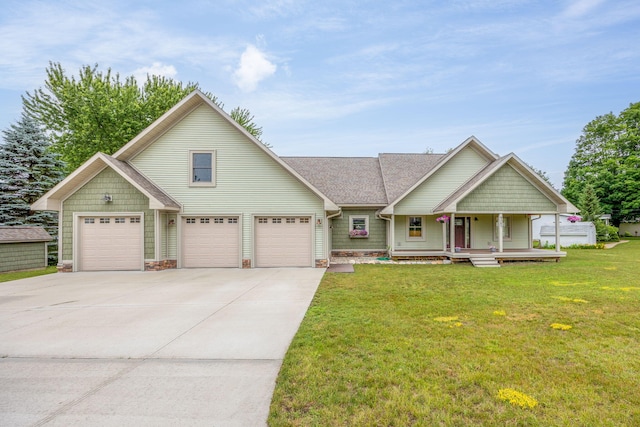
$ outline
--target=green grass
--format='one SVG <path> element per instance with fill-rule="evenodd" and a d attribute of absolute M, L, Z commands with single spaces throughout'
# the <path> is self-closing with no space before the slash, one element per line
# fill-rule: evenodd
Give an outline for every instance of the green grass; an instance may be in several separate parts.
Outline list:
<path fill-rule="evenodd" d="M 327 273 L 287 354 L 278 379 L 269 417 L 272 426 L 540 425 L 551 426 L 640 425 L 640 239 L 606 250 L 568 250 L 568 257 L 559 263 L 511 264 L 499 269 L 480 269 L 465 265 L 357 265 L 355 274 Z M 512 389 L 538 401 L 534 408 L 515 405 L 498 398 L 501 389 Z M 569 330 L 552 329 L 554 323 L 572 326 Z"/>
<path fill-rule="evenodd" d="M 25 271 L 0 273 L 0 283 L 9 281 L 22 279 L 32 277 L 34 277 L 57 272 L 57 268 L 54 266 L 50 266 L 42 269 Z"/>

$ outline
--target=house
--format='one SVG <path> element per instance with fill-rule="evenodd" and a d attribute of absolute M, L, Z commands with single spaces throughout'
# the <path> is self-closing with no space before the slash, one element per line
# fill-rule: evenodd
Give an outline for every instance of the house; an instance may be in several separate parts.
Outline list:
<path fill-rule="evenodd" d="M 47 243 L 54 239 L 42 227 L 34 226 L 0 226 L 0 272 L 26 270 L 42 268 L 48 266 L 47 247 Z"/>
<path fill-rule="evenodd" d="M 531 215 L 576 212 L 574 207 L 513 154 L 500 158 L 472 136 L 448 154 L 382 154 L 375 158 L 346 158 L 278 157 L 197 90 L 189 95 L 113 155 L 98 153 L 32 205 L 33 209 L 59 211 L 59 267 L 62 271 L 125 270 L 206 267 L 327 267 L 332 254 L 348 252 L 416 257 L 464 257 L 476 249 L 487 253 L 491 247 L 504 256 L 510 252 L 532 256 Z M 439 225 L 435 219 L 443 215 L 451 219 Z M 558 247 L 553 257 L 563 256 Z"/>
<path fill-rule="evenodd" d="M 624 220 L 620 223 L 619 232 L 619 236 L 623 237 L 636 237 L 640 235 L 640 217 L 636 217 L 638 218 Z"/>

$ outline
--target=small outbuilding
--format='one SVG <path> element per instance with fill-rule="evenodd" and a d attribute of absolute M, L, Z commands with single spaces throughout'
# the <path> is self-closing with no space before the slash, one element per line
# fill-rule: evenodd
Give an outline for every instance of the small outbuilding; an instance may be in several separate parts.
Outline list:
<path fill-rule="evenodd" d="M 45 231 L 44 228 L 37 226 L 0 226 L 0 272 L 24 270 L 43 268 L 48 265 L 47 243 L 53 240 L 50 234 Z"/>

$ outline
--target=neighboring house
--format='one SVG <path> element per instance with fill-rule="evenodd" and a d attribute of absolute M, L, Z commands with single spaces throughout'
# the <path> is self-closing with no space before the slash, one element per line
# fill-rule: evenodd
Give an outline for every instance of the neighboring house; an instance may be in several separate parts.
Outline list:
<path fill-rule="evenodd" d="M 573 245 L 592 245 L 596 243 L 596 232 L 595 225 L 591 222 L 571 222 L 568 218 L 572 216 L 568 214 L 559 214 L 560 236 L 560 244 L 565 247 Z M 533 239 L 539 241 L 541 246 L 555 246 L 556 239 L 555 228 L 555 223 L 556 219 L 555 215 L 540 215 L 532 218 L 532 227 Z"/>
<path fill-rule="evenodd" d="M 279 158 L 200 92 L 194 91 L 111 157 L 99 152 L 41 198 L 31 208 L 60 211 L 59 268 L 64 271 L 117 269 L 128 270 L 202 267 L 234 267 L 327 266 L 333 252 L 416 257 L 463 257 L 476 249 L 487 253 L 492 246 L 502 255 L 532 257 L 531 218 L 540 214 L 574 213 L 577 209 L 513 154 L 499 157 L 472 137 L 447 154 L 382 154 L 376 158 L 293 157 Z M 565 256 L 558 250 L 536 253 L 534 258 Z M 436 217 L 444 215 L 451 218 L 445 225 L 436 223 Z"/>
<path fill-rule="evenodd" d="M 619 231 L 618 233 L 620 237 L 631 236 L 635 237 L 640 236 L 640 217 L 633 219 L 624 221 L 620 223 Z"/>
<path fill-rule="evenodd" d="M 35 226 L 0 226 L 0 272 L 27 270 L 47 267 L 48 262 L 47 249 L 47 243 L 54 239 L 41 227 Z"/>

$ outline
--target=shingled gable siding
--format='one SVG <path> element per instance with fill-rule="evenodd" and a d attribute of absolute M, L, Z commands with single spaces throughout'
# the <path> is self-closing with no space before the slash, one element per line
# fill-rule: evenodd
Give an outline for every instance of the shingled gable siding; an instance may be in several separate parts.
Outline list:
<path fill-rule="evenodd" d="M 25 242 L 23 243 L 4 243 L 0 244 L 0 272 L 34 269 L 46 267 L 47 263 L 46 248 L 46 242 Z"/>
<path fill-rule="evenodd" d="M 63 203 L 62 233 L 62 253 L 60 257 L 60 261 L 72 260 L 73 242 L 72 230 L 73 226 L 73 212 L 144 212 L 144 229 L 145 259 L 154 259 L 154 210 L 148 209 L 149 199 L 141 193 L 112 169 L 107 168 L 78 190 Z M 113 201 L 108 203 L 101 200 L 106 193 L 112 196 Z"/>
<path fill-rule="evenodd" d="M 332 221 L 332 250 L 386 250 L 387 245 L 386 238 L 386 221 L 376 218 L 375 214 L 376 210 L 358 209 L 351 210 L 347 209 L 343 209 L 341 218 L 334 218 Z M 349 216 L 369 216 L 369 234 L 368 238 L 349 238 Z"/>
<path fill-rule="evenodd" d="M 395 206 L 394 211 L 395 215 L 426 215 L 432 213 L 434 207 L 436 206 L 482 168 L 487 165 L 488 160 L 470 147 L 467 147 L 452 158 L 436 172 L 411 193 L 402 200 Z"/>
<path fill-rule="evenodd" d="M 552 212 L 556 211 L 557 206 L 509 165 L 505 165 L 456 205 L 458 211 L 481 212 L 519 212 L 523 213 Z"/>
<path fill-rule="evenodd" d="M 267 216 L 272 215 L 312 216 L 315 233 L 315 258 L 326 258 L 323 231 L 324 222 L 318 226 L 315 220 L 324 218 L 324 201 L 314 194 L 234 127 L 207 106 L 201 106 L 193 111 L 179 123 L 131 160 L 138 169 L 182 204 L 186 215 L 209 214 L 242 216 L 243 259 L 252 259 L 253 215 Z M 216 150 L 215 187 L 189 187 L 189 150 Z"/>

